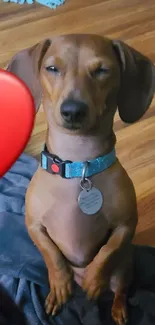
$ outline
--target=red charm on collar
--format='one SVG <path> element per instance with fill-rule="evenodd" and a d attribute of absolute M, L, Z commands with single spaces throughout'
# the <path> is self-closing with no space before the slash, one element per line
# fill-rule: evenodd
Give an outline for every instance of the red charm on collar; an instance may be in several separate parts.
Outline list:
<path fill-rule="evenodd" d="M 59 166 L 56 164 L 52 164 L 51 167 L 52 171 L 55 173 L 59 173 Z"/>

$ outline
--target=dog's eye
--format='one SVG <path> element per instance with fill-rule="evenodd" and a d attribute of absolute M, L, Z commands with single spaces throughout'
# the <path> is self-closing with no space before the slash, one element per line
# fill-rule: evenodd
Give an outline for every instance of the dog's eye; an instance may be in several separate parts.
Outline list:
<path fill-rule="evenodd" d="M 98 68 L 91 72 L 92 77 L 94 77 L 98 78 L 103 77 L 109 74 L 109 69 L 105 67 L 98 67 Z"/>
<path fill-rule="evenodd" d="M 55 74 L 60 74 L 60 71 L 54 66 L 49 66 L 45 68 L 47 69 L 46 70 L 49 72 L 51 72 Z"/>

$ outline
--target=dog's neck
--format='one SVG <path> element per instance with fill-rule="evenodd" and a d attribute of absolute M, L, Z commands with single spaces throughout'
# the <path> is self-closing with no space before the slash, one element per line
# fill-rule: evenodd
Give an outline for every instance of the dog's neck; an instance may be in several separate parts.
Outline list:
<path fill-rule="evenodd" d="M 63 160 L 80 161 L 84 161 L 94 159 L 97 157 L 104 155 L 111 151 L 115 145 L 116 140 L 115 136 L 113 132 L 105 138 L 105 136 L 100 134 L 88 135 L 81 135 L 75 134 L 71 132 L 70 133 L 66 133 L 53 126 L 52 128 L 48 129 L 46 140 L 46 144 L 49 152 L 54 154 Z"/>

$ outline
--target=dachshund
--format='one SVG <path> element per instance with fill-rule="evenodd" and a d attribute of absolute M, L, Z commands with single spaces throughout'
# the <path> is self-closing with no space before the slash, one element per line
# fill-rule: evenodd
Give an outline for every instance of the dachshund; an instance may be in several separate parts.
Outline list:
<path fill-rule="evenodd" d="M 25 200 L 26 208 L 25 222 L 30 237 L 41 253 L 47 266 L 50 290 L 45 303 L 45 307 L 47 314 L 55 315 L 73 294 L 73 282 L 76 281 L 87 294 L 87 298 L 97 300 L 101 294 L 109 290 L 113 292 L 114 296 L 111 314 L 114 321 L 117 325 L 125 325 L 128 319 L 127 304 L 127 297 L 133 276 L 133 261 L 132 242 L 138 222 L 137 201 L 133 183 L 125 170 L 120 163 L 115 151 L 116 139 L 113 129 L 114 117 L 117 110 L 122 121 L 129 124 L 138 121 L 145 113 L 151 104 L 155 89 L 155 69 L 153 63 L 146 57 L 123 42 L 96 35 L 76 34 L 57 36 L 44 40 L 32 47 L 21 51 L 12 57 L 6 69 L 19 77 L 28 87 L 34 99 L 36 114 L 42 103 L 47 121 L 47 129 L 45 143 L 42 151 L 39 166 L 28 187 Z"/>

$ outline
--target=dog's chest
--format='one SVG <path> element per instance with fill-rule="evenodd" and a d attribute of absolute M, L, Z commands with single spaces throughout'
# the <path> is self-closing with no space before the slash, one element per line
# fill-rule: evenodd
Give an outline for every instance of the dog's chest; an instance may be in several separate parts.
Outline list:
<path fill-rule="evenodd" d="M 61 180 L 61 182 L 54 181 L 54 185 L 50 187 L 46 193 L 46 208 L 42 218 L 43 225 L 45 226 L 49 235 L 68 259 L 74 263 L 79 265 L 83 265 L 93 257 L 95 256 L 96 252 L 102 245 L 109 229 L 109 225 L 106 217 L 104 213 L 104 196 L 103 199 L 103 207 L 98 213 L 91 215 L 86 214 L 82 212 L 79 206 L 78 199 L 80 192 L 81 194 L 80 181 L 78 180 Z"/>

